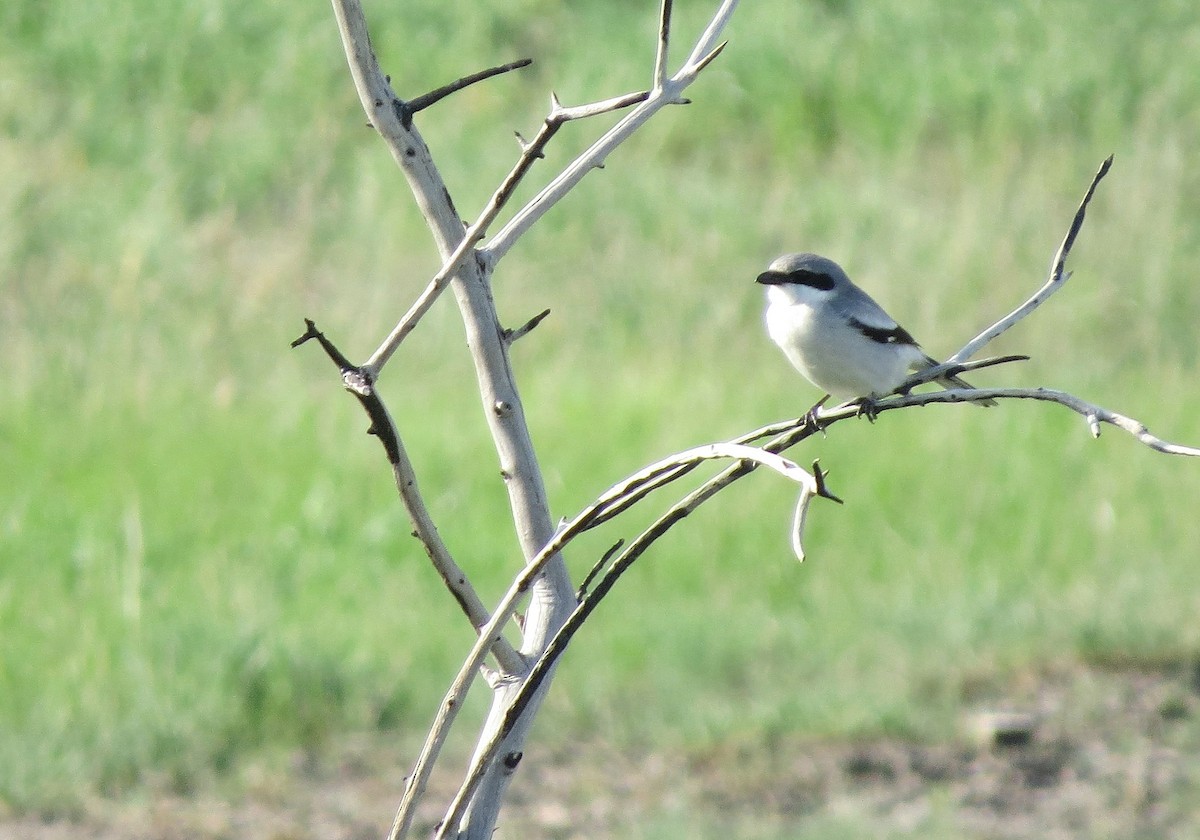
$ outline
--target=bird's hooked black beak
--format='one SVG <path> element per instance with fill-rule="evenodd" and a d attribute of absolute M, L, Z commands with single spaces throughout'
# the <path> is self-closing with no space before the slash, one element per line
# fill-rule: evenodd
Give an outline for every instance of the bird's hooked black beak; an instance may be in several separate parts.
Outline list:
<path fill-rule="evenodd" d="M 757 283 L 765 285 L 782 285 L 793 281 L 789 275 L 775 270 L 769 270 L 760 274 L 756 279 Z"/>

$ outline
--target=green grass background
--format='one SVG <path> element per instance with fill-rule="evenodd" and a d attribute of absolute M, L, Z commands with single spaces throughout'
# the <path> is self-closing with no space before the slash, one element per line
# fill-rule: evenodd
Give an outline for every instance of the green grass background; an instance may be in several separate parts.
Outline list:
<path fill-rule="evenodd" d="M 327 3 L 15 0 L 0 9 L 0 797 L 12 807 L 62 808 L 83 795 L 162 783 L 182 791 L 276 753 L 326 747 L 351 730 L 404 739 L 420 733 L 472 637 L 413 539 L 363 415 L 315 348 L 287 349 L 309 315 L 353 356 L 364 359 L 436 268 L 435 254 L 401 177 L 359 110 Z M 1039 285 L 1087 181 L 1106 154 L 1117 153 L 1073 255 L 1070 287 L 995 347 L 1035 358 L 979 381 L 1060 387 L 1137 416 L 1168 438 L 1199 442 L 1196 321 L 1200 305 L 1200 14 L 1191 0 L 986 4 L 826 2 L 744 4 L 731 23 L 729 48 L 690 92 L 696 103 L 663 113 L 559 206 L 500 264 L 494 291 L 509 326 L 549 306 L 554 314 L 513 355 L 556 515 L 569 515 L 619 477 L 662 455 L 799 413 L 816 398 L 763 336 L 754 276 L 779 251 L 814 250 L 835 257 L 936 355 L 948 353 Z M 1112 430 L 1094 443 L 1082 420 L 1054 407 L 1009 403 L 989 412 L 941 406 L 838 427 L 793 454 L 821 459 L 846 507 L 815 506 L 802 566 L 786 545 L 793 490 L 765 474 L 744 482 L 676 530 L 626 578 L 566 659 L 538 737 L 600 737 L 653 747 L 891 732 L 934 739 L 953 734 L 957 713 L 1015 673 L 1082 662 L 1162 663 L 1200 653 L 1198 465 L 1154 454 Z M 478 68 L 530 55 L 534 67 L 460 93 L 417 118 L 460 208 L 471 219 L 516 155 L 511 132 L 537 130 L 551 88 L 569 105 L 641 88 L 649 78 L 656 10 L 647 2 L 370 3 L 375 46 L 399 93 L 411 96 Z M 403 347 L 382 382 L 447 543 L 488 599 L 499 597 L 519 559 L 454 306 L 447 298 Z M 568 125 L 518 197 L 526 198 L 604 126 Z M 711 9 L 678 2 L 677 57 Z M 570 554 L 579 573 L 629 525 L 595 535 Z"/>

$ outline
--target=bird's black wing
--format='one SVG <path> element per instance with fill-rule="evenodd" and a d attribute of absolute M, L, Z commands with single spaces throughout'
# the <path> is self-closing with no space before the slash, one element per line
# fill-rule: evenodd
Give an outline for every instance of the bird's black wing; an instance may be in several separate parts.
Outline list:
<path fill-rule="evenodd" d="M 869 324 L 851 315 L 849 319 L 849 324 L 870 340 L 883 344 L 905 344 L 918 346 L 916 341 L 904 328 L 894 324 L 890 327 L 881 327 Z"/>

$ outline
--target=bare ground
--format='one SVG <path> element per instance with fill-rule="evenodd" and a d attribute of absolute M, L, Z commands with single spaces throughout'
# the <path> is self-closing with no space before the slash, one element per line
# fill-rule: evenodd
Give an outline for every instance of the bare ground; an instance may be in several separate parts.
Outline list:
<path fill-rule="evenodd" d="M 819 826 L 851 826 L 851 836 L 887 837 L 1040 838 L 1200 838 L 1200 663 L 1186 661 L 1154 669 L 1074 669 L 1017 680 L 1000 695 L 961 710 L 960 736 L 947 743 L 921 744 L 891 738 L 837 743 L 788 740 L 675 754 L 639 754 L 598 743 L 550 748 L 533 743 L 518 773 L 498 837 L 655 837 L 654 825 L 675 837 L 702 832 L 704 836 L 747 837 L 819 836 Z M 239 837 L 272 840 L 376 840 L 387 833 L 409 758 L 363 739 L 320 759 L 297 757 L 288 769 L 245 773 L 236 796 L 222 796 L 214 789 L 185 797 L 144 790 L 120 800 L 89 800 L 70 815 L 0 815 L 0 840 L 232 840 Z M 416 836 L 426 836 L 438 814 L 433 807 L 423 814 Z M 442 781 L 432 793 L 444 803 L 450 786 Z"/>

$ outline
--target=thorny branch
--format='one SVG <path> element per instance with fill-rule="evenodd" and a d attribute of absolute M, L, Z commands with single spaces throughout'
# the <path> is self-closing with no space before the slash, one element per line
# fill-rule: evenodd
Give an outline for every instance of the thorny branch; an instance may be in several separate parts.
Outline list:
<path fill-rule="evenodd" d="M 1110 155 L 1099 167 L 1074 216 L 1071 224 L 1053 260 L 1049 277 L 1046 283 L 1027 300 L 1008 315 L 998 321 L 970 341 L 947 361 L 953 363 L 966 361 L 993 340 L 1030 314 L 1064 285 L 1070 274 L 1065 271 L 1065 263 L 1084 221 L 1087 209 L 1098 185 L 1111 168 L 1114 156 Z"/>
<path fill-rule="evenodd" d="M 565 649 L 574 634 L 629 566 L 675 525 L 707 500 L 764 463 L 755 458 L 733 456 L 736 462 L 682 498 L 628 545 L 617 543 L 589 573 L 587 583 L 599 579 L 592 591 L 582 586 L 578 605 L 535 662 L 505 714 L 505 722 L 478 754 L 443 824 L 451 824 L 497 751 L 511 720 L 516 720 L 548 671 Z M 873 413 L 935 403 L 984 401 L 990 399 L 1032 399 L 1058 403 L 1086 418 L 1094 436 L 1099 436 L 1099 423 L 1107 423 L 1126 431 L 1155 452 L 1200 457 L 1200 449 L 1169 443 L 1151 434 L 1141 422 L 1059 391 L 1045 389 L 993 388 L 941 390 L 916 394 L 903 393 L 874 402 Z M 560 550 L 576 536 L 628 509 L 652 492 L 683 477 L 701 462 L 693 456 L 699 450 L 690 450 L 644 468 L 610 488 L 578 516 L 561 527 L 546 552 Z M 807 416 L 753 430 L 727 445 L 737 452 L 743 444 L 766 437 L 773 438 L 759 449 L 764 453 L 779 453 L 832 424 L 862 414 L 860 405 L 847 404 L 817 413 L 818 426 Z M 1022 307 L 984 331 L 985 341 L 975 340 L 949 362 L 916 376 L 902 385 L 902 392 L 932 379 L 945 372 L 958 373 L 1026 359 L 1018 355 L 968 362 L 964 359 L 1029 314 L 1044 298 Z M 796 509 L 792 534 L 793 550 L 803 560 L 801 540 L 809 496 L 819 495 L 840 502 L 825 486 L 825 473 L 815 462 Z M 1052 291 L 1065 280 L 1064 266 L 1097 183 L 1109 169 L 1111 157 L 1101 168 L 1088 191 L 1055 259 Z M 514 608 L 541 559 L 541 554 L 523 570 L 494 612 L 493 623 Z M 477 643 L 454 684 L 463 691 L 485 648 Z"/>
<path fill-rule="evenodd" d="M 424 502 L 413 467 L 389 412 L 370 382 L 316 326 L 312 320 L 305 319 L 306 331 L 292 343 L 293 349 L 315 338 L 342 373 L 344 386 L 358 399 L 371 421 L 368 432 L 378 437 L 385 450 L 397 488 L 414 528 L 414 535 L 421 541 L 436 571 L 471 623 L 477 629 L 488 624 L 491 616 L 463 571 L 454 560 L 442 539 Z M 525 669 L 524 659 L 503 636 L 496 636 L 490 649 L 502 669 L 509 672 Z"/>
<path fill-rule="evenodd" d="M 560 530 L 554 539 L 563 545 L 588 528 L 589 518 L 609 500 L 618 498 L 631 487 L 638 485 L 642 476 L 656 473 L 669 464 L 694 464 L 717 459 L 734 461 L 733 465 L 676 504 L 618 554 L 592 591 L 585 595 L 535 662 L 507 710 L 501 727 L 477 753 L 465 779 L 441 824 L 444 828 L 436 836 L 441 840 L 446 836 L 444 827 L 456 824 L 471 795 L 494 759 L 501 743 L 575 633 L 624 572 L 655 542 L 698 507 L 725 487 L 757 468 L 765 466 L 802 485 L 800 504 L 805 506 L 817 495 L 840 502 L 824 485 L 824 476 L 815 463 L 813 474 L 767 450 L 729 443 L 707 445 L 683 452 L 652 465 L 612 487 L 587 509 Z M 497 607 L 493 621 L 504 612 L 514 609 L 521 596 L 521 582 L 540 560 L 540 556 L 529 563 Z M 469 668 L 465 664 L 455 681 L 469 681 L 477 665 Z M 468 664 L 484 650 L 477 643 L 468 658 Z"/>
<path fill-rule="evenodd" d="M 376 379 L 383 367 L 448 286 L 466 257 L 484 239 L 488 228 L 505 206 L 520 183 L 537 160 L 544 158 L 544 151 L 549 142 L 565 123 L 622 109 L 644 100 L 649 94 L 639 92 L 586 105 L 564 108 L 555 95 L 551 95 L 551 109 L 536 137 L 528 142 L 518 135 L 521 152 L 516 163 L 491 196 L 476 221 L 467 228 L 462 239 L 396 326 L 363 366 Z"/>
<path fill-rule="evenodd" d="M 431 106 L 443 98 L 468 86 L 501 74 L 526 67 L 532 63 L 532 59 L 522 59 L 499 66 L 490 68 L 462 77 L 455 81 L 406 102 L 396 99 L 394 104 L 401 116 L 401 120 L 411 122 L 413 115 Z"/>
<path fill-rule="evenodd" d="M 532 141 L 516 136 L 522 151 L 473 224 L 463 227 L 457 213 L 434 208 L 427 184 L 442 184 L 412 124 L 413 115 L 463 87 L 528 64 L 525 60 L 481 71 L 406 102 L 395 95 L 377 65 L 358 0 L 332 0 L 355 81 L 367 112 L 407 174 L 427 218 L 438 217 L 442 267 L 367 363 L 356 368 L 308 320 L 306 332 L 295 344 L 317 339 L 342 372 L 344 384 L 362 403 L 392 465 L 397 487 L 430 557 L 480 635 L 447 693 L 409 781 L 390 838 L 407 836 L 415 807 L 468 688 L 491 650 L 502 667 L 503 679 L 520 685 L 506 696 L 500 723 L 481 747 L 437 834 L 442 838 L 459 831 L 468 806 L 506 738 L 523 717 L 570 640 L 619 579 L 646 550 L 699 506 L 762 465 L 798 482 L 802 488 L 793 523 L 793 548 L 802 559 L 801 537 L 810 500 L 818 496 L 840 502 L 825 484 L 826 473 L 814 462 L 811 474 L 778 455 L 813 434 L 863 411 L 863 405 L 848 404 L 758 429 L 730 442 L 699 447 L 647 467 L 613 486 L 572 520 L 561 525 L 536 553 L 524 542 L 528 562 L 490 616 L 440 540 L 417 487 L 415 477 L 392 419 L 374 389 L 374 382 L 391 356 L 452 280 L 461 273 L 473 273 L 485 288 L 492 268 L 533 224 L 661 107 L 687 102 L 682 93 L 725 47 L 718 41 L 738 2 L 724 0 L 683 65 L 673 76 L 667 70 L 672 1 L 662 0 L 651 90 L 566 109 L 552 94 L 549 114 Z M 577 535 L 608 521 L 712 459 L 728 459 L 734 463 L 675 503 L 627 546 L 619 541 L 586 576 L 573 608 L 530 662 L 510 647 L 500 632 L 544 570 Z M 1160 440 L 1137 421 L 1062 392 L 1043 389 L 960 389 L 914 394 L 910 390 L 943 373 L 971 370 L 1024 358 L 1015 356 L 968 362 L 980 349 L 1032 312 L 1070 278 L 1064 267 L 1095 189 L 1111 165 L 1111 156 L 1096 174 L 1055 257 L 1049 281 L 1025 303 L 972 340 L 944 364 L 911 378 L 893 395 L 872 403 L 869 416 L 915 405 L 1006 398 L 1056 402 L 1084 416 L 1095 436 L 1103 422 L 1127 431 L 1145 445 L 1164 453 L 1200 457 L 1200 450 Z M 631 111 L 547 184 L 482 248 L 489 228 L 563 123 L 632 107 Z M 545 312 L 520 327 L 499 333 L 502 349 L 537 326 Z M 422 170 L 414 175 L 406 158 L 420 156 Z M 761 447 L 748 444 L 770 437 Z"/>
<path fill-rule="evenodd" d="M 534 141 L 520 139 L 521 157 L 474 224 L 454 230 L 449 222 L 458 220 L 456 212 L 439 204 L 428 186 L 442 183 L 425 148 L 402 110 L 380 112 L 385 101 L 397 101 L 378 69 L 358 0 L 333 0 L 343 41 L 363 104 L 379 131 L 403 169 L 427 218 L 442 242 L 443 267 L 394 330 L 358 372 L 363 382 L 370 388 L 393 353 L 445 287 L 454 279 L 468 275 L 477 282 L 462 282 L 457 288 L 461 305 L 465 296 L 477 327 L 481 313 L 495 316 L 488 287 L 491 270 L 517 239 L 591 169 L 601 166 L 606 155 L 663 106 L 685 101 L 680 94 L 722 50 L 716 42 L 737 4 L 737 0 L 724 0 L 681 71 L 648 93 L 636 93 L 572 109 L 565 108 L 552 96 L 551 113 Z M 489 247 L 477 248 L 488 226 L 510 198 L 515 187 L 536 160 L 542 158 L 545 145 L 565 122 L 630 106 L 637 105 L 634 112 L 598 141 L 520 211 Z M 493 809 L 503 788 L 502 774 L 492 774 L 489 783 L 441 832 L 466 830 L 472 837 L 486 837 L 494 820 Z M 423 793 L 430 768 L 440 749 L 441 737 L 428 742 L 407 787 L 389 837 L 405 837 L 411 825 L 413 806 Z M 522 539 L 526 557 L 539 556 L 538 571 L 524 582 L 521 597 L 536 583 L 547 591 L 544 583 L 552 577 L 554 589 L 566 573 L 558 554 L 534 551 L 547 538 L 548 529 L 534 542 Z M 509 334 L 497 332 L 505 364 L 480 375 L 485 404 L 511 412 L 522 412 L 513 387 L 514 402 L 491 401 L 488 390 L 502 372 L 512 384 L 505 351 L 512 338 L 536 326 L 536 320 Z M 526 645 L 540 650 L 560 623 L 540 621 L 537 626 L 549 634 L 532 636 L 528 620 L 524 632 Z M 525 673 L 514 669 L 495 684 L 494 713 L 511 692 L 506 684 Z M 525 440 L 522 463 L 535 471 L 527 483 L 535 490 L 542 488 L 530 442 Z M 511 615 L 511 609 L 500 622 L 488 622 L 488 645 L 499 638 L 499 629 Z M 659 63 L 665 61 L 666 29 L 660 33 Z M 439 711 L 439 722 L 445 713 L 457 710 L 450 702 Z M 497 439 L 498 450 L 504 450 L 513 441 Z M 508 726 L 514 743 L 524 736 Z M 474 662 L 470 679 L 481 664 L 481 659 Z M 662 21 L 669 21 L 669 0 Z M 554 609 L 552 597 L 541 601 Z M 524 429 L 522 414 L 516 422 Z"/>

